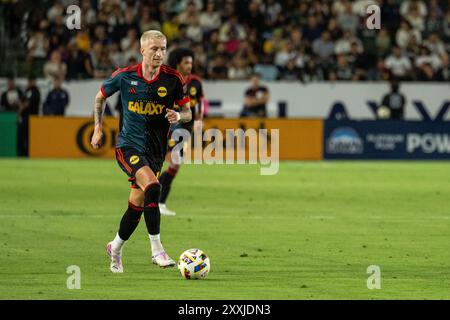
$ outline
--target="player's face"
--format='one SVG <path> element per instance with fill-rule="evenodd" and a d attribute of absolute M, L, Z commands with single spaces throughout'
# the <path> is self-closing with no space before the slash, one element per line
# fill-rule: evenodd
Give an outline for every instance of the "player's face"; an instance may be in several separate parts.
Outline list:
<path fill-rule="evenodd" d="M 165 39 L 157 38 L 149 38 L 141 49 L 141 53 L 145 62 L 153 67 L 157 67 L 161 66 L 164 60 L 166 53 L 166 47 L 167 43 Z"/>
<path fill-rule="evenodd" d="M 183 57 L 181 62 L 178 64 L 177 68 L 180 73 L 184 76 L 186 76 L 190 74 L 192 70 L 193 65 L 193 61 L 192 57 L 188 56 L 189 57 Z"/>

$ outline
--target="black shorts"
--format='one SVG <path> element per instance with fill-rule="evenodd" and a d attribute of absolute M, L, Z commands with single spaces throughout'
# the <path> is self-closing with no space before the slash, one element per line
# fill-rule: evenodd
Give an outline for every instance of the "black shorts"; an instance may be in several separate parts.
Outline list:
<path fill-rule="evenodd" d="M 147 156 L 142 154 L 133 148 L 129 147 L 120 147 L 115 149 L 116 159 L 121 169 L 128 175 L 129 179 L 132 188 L 139 188 L 135 182 L 136 178 L 135 177 L 136 172 L 141 168 L 148 165 L 158 179 L 163 163 L 162 161 L 156 161 Z"/>

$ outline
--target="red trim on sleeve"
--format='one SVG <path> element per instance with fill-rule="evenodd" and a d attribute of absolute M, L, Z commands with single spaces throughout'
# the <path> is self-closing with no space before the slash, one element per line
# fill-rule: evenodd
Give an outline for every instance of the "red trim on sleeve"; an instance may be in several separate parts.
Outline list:
<path fill-rule="evenodd" d="M 182 106 L 185 104 L 190 102 L 190 98 L 187 96 L 186 96 L 180 100 L 174 102 L 177 104 L 177 105 L 181 107 Z"/>
<path fill-rule="evenodd" d="M 103 85 L 101 85 L 100 90 L 104 98 L 107 98 L 107 95 L 104 90 Z"/>

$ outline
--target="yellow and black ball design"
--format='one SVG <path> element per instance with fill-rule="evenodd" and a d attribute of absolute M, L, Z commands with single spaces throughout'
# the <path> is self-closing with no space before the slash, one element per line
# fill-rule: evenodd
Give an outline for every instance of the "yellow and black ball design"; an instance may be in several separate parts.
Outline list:
<path fill-rule="evenodd" d="M 165 97 L 167 94 L 167 89 L 164 87 L 159 87 L 157 91 L 157 94 L 161 97 Z"/>
<path fill-rule="evenodd" d="M 138 163 L 140 160 L 138 156 L 134 155 L 130 157 L 130 163 L 134 165 Z"/>

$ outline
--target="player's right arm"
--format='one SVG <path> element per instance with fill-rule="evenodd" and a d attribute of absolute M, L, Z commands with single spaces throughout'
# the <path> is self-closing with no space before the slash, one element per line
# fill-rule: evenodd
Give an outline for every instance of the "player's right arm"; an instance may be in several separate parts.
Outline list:
<path fill-rule="evenodd" d="M 103 83 L 100 89 L 96 95 L 94 105 L 94 124 L 95 122 L 94 132 L 91 140 L 91 144 L 95 149 L 99 148 L 103 137 L 102 128 L 103 117 L 106 99 L 110 96 L 116 92 L 120 90 L 120 83 L 121 75 L 120 70 L 116 70 L 108 79 L 106 79 Z"/>
<path fill-rule="evenodd" d="M 104 108 L 106 99 L 100 89 L 95 98 L 94 107 L 94 124 L 95 122 L 94 132 L 91 141 L 91 145 L 96 149 L 100 147 L 100 144 L 103 137 L 102 127 Z"/>

